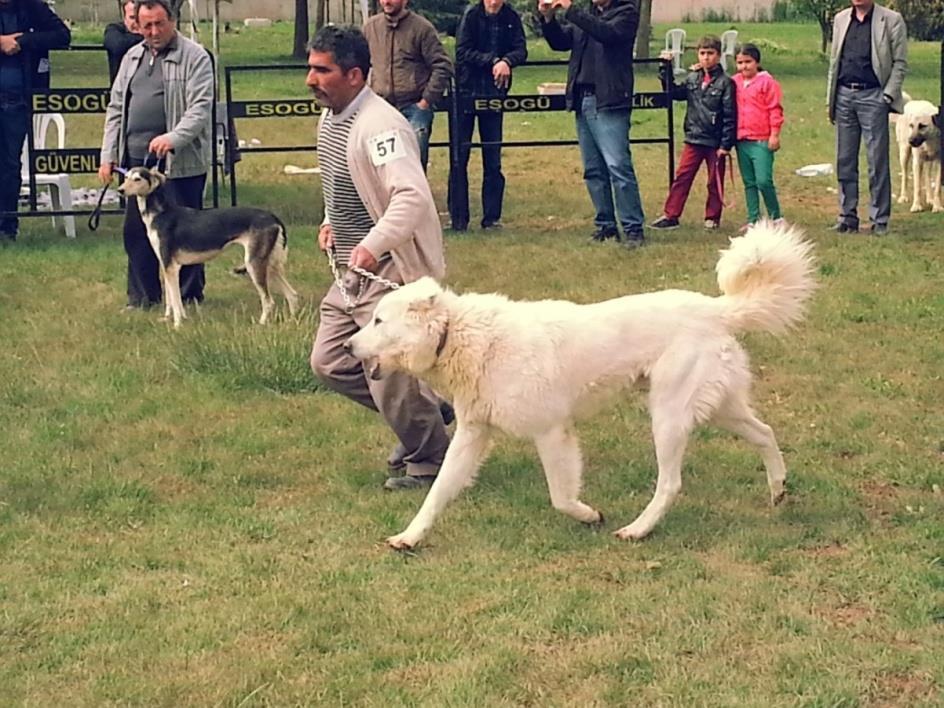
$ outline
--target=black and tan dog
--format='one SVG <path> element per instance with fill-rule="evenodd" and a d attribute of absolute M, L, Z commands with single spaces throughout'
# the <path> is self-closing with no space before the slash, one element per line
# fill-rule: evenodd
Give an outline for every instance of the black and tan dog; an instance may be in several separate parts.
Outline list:
<path fill-rule="evenodd" d="M 118 192 L 126 196 L 135 198 L 150 242 L 160 265 L 164 287 L 165 317 L 173 317 L 174 328 L 178 327 L 186 316 L 181 298 L 179 275 L 181 266 L 205 262 L 217 256 L 229 244 L 238 243 L 244 247 L 246 269 L 258 291 L 262 305 L 260 323 L 265 324 L 270 316 L 275 304 L 269 290 L 270 283 L 283 293 L 292 314 L 297 310 L 298 296 L 286 279 L 284 271 L 287 255 L 287 243 L 285 227 L 275 215 L 262 209 L 242 207 L 200 210 L 177 205 L 165 185 L 166 176 L 156 170 L 145 167 L 135 167 L 128 170 Z"/>

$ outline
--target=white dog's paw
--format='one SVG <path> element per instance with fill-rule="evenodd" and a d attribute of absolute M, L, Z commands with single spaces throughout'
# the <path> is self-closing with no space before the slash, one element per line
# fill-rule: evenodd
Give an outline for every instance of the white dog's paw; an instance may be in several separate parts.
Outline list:
<path fill-rule="evenodd" d="M 943 211 L 944 211 L 944 206 L 940 205 L 934 205 L 932 208 L 932 212 L 935 213 L 939 213 Z"/>
<path fill-rule="evenodd" d="M 387 544 L 393 549 L 401 551 L 408 551 L 413 549 L 418 544 L 419 540 L 410 536 L 405 532 L 403 533 L 389 537 L 386 540 Z"/>
<path fill-rule="evenodd" d="M 897 201 L 897 203 L 902 204 L 907 203 L 909 197 L 905 196 L 900 196 Z"/>
<path fill-rule="evenodd" d="M 920 212 L 924 209 L 922 205 L 914 202 L 910 208 L 910 212 L 915 213 Z"/>
<path fill-rule="evenodd" d="M 651 529 L 646 528 L 635 522 L 618 530 L 614 534 L 616 537 L 622 540 L 633 540 L 637 541 L 643 539 L 650 533 Z"/>
<path fill-rule="evenodd" d="M 781 482 L 772 484 L 770 490 L 771 506 L 777 506 L 783 502 L 786 496 L 786 490 L 783 482 Z"/>

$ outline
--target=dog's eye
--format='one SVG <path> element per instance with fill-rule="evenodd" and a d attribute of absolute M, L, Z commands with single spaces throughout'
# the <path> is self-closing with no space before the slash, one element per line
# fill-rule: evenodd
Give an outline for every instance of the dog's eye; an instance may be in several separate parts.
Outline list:
<path fill-rule="evenodd" d="M 376 326 L 381 324 L 382 320 L 378 317 L 375 316 L 374 319 L 374 325 Z"/>

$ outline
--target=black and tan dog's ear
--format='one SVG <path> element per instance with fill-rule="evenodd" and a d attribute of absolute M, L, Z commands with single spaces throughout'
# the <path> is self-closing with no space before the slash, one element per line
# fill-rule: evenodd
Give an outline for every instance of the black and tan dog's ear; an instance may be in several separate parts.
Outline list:
<path fill-rule="evenodd" d="M 166 175 L 158 170 L 159 169 L 153 168 L 151 172 L 152 177 L 156 182 L 158 186 L 162 186 L 166 184 L 167 179 Z"/>

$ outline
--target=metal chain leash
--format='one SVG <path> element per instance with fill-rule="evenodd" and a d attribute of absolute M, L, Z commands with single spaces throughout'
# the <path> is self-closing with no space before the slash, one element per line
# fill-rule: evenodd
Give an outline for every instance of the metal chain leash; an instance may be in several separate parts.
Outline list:
<path fill-rule="evenodd" d="M 350 266 L 350 270 L 360 276 L 359 288 L 356 296 L 352 299 L 351 294 L 345 286 L 337 264 L 335 249 L 331 247 L 326 250 L 326 254 L 333 279 L 341 294 L 345 304 L 346 311 L 351 314 L 365 291 L 366 279 L 379 283 L 388 289 L 397 290 L 401 285 L 357 266 Z"/>

